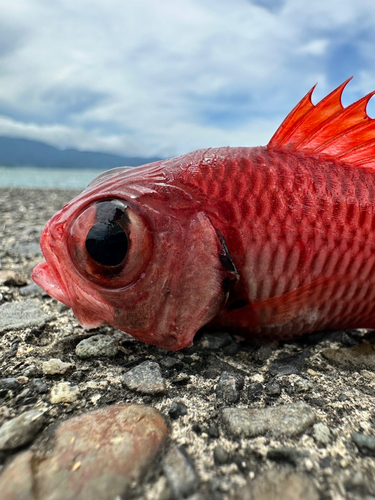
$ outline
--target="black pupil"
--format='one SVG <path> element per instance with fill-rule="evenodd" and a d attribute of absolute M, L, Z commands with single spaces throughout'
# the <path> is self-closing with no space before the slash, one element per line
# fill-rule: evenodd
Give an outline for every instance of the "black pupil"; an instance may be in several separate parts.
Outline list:
<path fill-rule="evenodd" d="M 97 212 L 98 218 L 102 219 L 101 215 L 105 215 L 103 222 L 98 222 L 91 227 L 86 236 L 86 248 L 90 256 L 98 263 L 105 266 L 116 266 L 120 264 L 126 256 L 128 249 L 128 239 L 126 233 L 118 223 L 124 212 L 117 207 L 108 207 L 111 202 L 101 203 L 102 207 Z M 115 208 L 111 215 L 110 211 L 109 208 Z M 102 205 L 108 205 L 105 207 Z"/>

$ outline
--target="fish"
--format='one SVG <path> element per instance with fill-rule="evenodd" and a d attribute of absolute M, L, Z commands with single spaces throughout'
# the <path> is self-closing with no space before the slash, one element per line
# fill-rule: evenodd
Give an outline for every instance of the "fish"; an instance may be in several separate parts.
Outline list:
<path fill-rule="evenodd" d="M 138 167 L 121 167 L 104 172 L 91 182 L 85 190 L 55 214 L 45 227 L 40 242 L 45 261 L 36 266 L 32 274 L 33 280 L 51 296 L 71 308 L 84 329 L 93 329 L 104 323 L 126 332 L 146 343 L 170 350 L 176 350 L 192 345 L 195 334 L 202 328 L 229 332 L 242 338 L 255 337 L 268 341 L 293 338 L 316 331 L 352 328 L 375 328 L 375 120 L 368 116 L 366 108 L 375 91 L 344 108 L 340 99 L 349 79 L 316 104 L 312 104 L 313 87 L 287 116 L 265 147 L 222 147 L 197 150 L 179 157 L 159 161 Z"/>

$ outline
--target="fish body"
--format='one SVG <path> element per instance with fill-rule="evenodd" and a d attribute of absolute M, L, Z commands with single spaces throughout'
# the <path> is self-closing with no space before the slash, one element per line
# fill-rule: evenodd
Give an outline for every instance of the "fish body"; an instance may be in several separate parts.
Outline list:
<path fill-rule="evenodd" d="M 126 331 L 142 341 L 173 350 L 190 345 L 197 330 L 203 326 L 229 330 L 242 336 L 255 336 L 271 339 L 288 338 L 327 328 L 375 327 L 375 124 L 366 114 L 366 106 L 372 94 L 346 108 L 341 106 L 341 94 L 346 82 L 315 106 L 311 102 L 311 90 L 288 116 L 266 147 L 209 149 L 135 168 L 119 168 L 102 174 L 49 221 L 42 235 L 41 246 L 46 261 L 35 268 L 32 279 L 51 295 L 72 308 L 83 327 L 92 328 L 106 323 Z"/>

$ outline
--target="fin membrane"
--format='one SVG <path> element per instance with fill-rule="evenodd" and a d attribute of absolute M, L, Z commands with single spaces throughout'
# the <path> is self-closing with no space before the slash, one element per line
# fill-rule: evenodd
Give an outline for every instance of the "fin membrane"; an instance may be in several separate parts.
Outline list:
<path fill-rule="evenodd" d="M 343 107 L 341 101 L 342 92 L 351 79 L 350 78 L 328 95 L 316 105 L 312 104 L 311 97 L 315 87 L 310 90 L 285 119 L 268 144 L 268 148 L 286 149 L 301 152 L 306 152 L 330 156 L 340 161 L 363 167 L 375 167 L 375 119 L 370 118 L 367 114 L 366 109 L 368 102 L 375 93 L 374 91 L 347 107 Z"/>

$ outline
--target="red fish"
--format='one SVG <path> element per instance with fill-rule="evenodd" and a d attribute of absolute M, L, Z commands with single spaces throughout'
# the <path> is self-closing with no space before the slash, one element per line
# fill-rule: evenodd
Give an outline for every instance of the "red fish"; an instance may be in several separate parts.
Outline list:
<path fill-rule="evenodd" d="M 195 332 L 206 324 L 242 335 L 277 339 L 294 337 L 317 330 L 359 327 L 375 328 L 375 120 L 368 117 L 365 107 L 375 91 L 344 109 L 341 103 L 341 94 L 348 80 L 316 105 L 311 102 L 312 89 L 289 114 L 266 147 L 223 148 L 199 150 L 183 156 L 134 168 L 119 168 L 103 173 L 48 222 L 41 238 L 41 247 L 46 260 L 33 270 L 33 280 L 53 297 L 71 307 L 83 328 L 93 328 L 106 323 L 129 333 L 142 341 L 172 350 L 191 345 Z"/>

